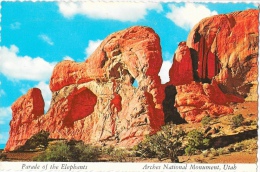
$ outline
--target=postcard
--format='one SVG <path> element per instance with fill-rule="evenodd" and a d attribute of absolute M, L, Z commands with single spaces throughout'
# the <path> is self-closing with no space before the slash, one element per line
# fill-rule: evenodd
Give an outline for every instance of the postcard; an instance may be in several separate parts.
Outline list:
<path fill-rule="evenodd" d="M 257 1 L 217 1 L 213 2 L 193 1 L 165 1 L 161 0 L 149 1 L 89 1 L 60 0 L 62 1 L 1 1 L 0 93 L 0 171 L 83 171 L 171 171 L 182 172 L 190 171 L 257 172 L 258 138 L 258 63 L 259 41 L 259 10 Z"/>

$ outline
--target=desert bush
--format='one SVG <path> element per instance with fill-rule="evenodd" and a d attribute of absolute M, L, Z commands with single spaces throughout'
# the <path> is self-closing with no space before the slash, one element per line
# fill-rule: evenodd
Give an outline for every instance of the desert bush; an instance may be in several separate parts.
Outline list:
<path fill-rule="evenodd" d="M 71 148 L 71 153 L 75 156 L 73 156 L 74 158 L 70 161 L 83 162 L 93 162 L 97 161 L 100 154 L 99 148 L 94 146 L 88 145 L 83 144 L 85 143 L 77 143 L 75 147 L 72 150 Z"/>
<path fill-rule="evenodd" d="M 258 125 L 258 121 L 256 120 L 252 120 L 251 123 L 251 125 L 255 126 L 253 125 Z"/>
<path fill-rule="evenodd" d="M 195 154 L 197 150 L 202 150 L 208 147 L 209 145 L 210 140 L 209 138 L 204 136 L 202 132 L 197 130 L 198 129 L 194 129 L 190 131 L 187 135 L 188 143 L 185 149 L 185 154 L 187 155 L 191 155 Z"/>
<path fill-rule="evenodd" d="M 154 158 L 156 156 L 156 152 L 151 149 L 153 143 L 151 141 L 151 136 L 147 135 L 146 135 L 144 140 L 137 145 L 133 148 L 136 153 L 136 156 L 139 156 L 147 158 Z"/>
<path fill-rule="evenodd" d="M 209 125 L 210 121 L 212 121 L 211 117 L 210 116 L 206 116 L 202 118 L 201 123 L 204 127 L 205 126 Z"/>
<path fill-rule="evenodd" d="M 221 155 L 225 154 L 225 150 L 222 148 L 218 148 L 220 149 L 217 149 L 218 154 Z"/>
<path fill-rule="evenodd" d="M 97 161 L 98 158 L 100 154 L 100 152 L 98 148 L 90 145 L 84 145 L 84 143 L 80 142 L 73 144 L 67 142 L 63 142 L 61 143 L 57 143 L 48 147 L 45 152 L 34 159 L 34 160 L 39 161 L 45 161 L 64 162 L 69 162 L 73 161 L 78 162 L 92 162 Z"/>
<path fill-rule="evenodd" d="M 41 131 L 38 133 L 33 135 L 31 138 L 27 140 L 25 144 L 18 149 L 18 151 L 22 151 L 27 150 L 35 149 L 37 148 L 46 149 L 47 145 L 48 147 L 48 142 L 49 132 L 45 131 Z"/>
<path fill-rule="evenodd" d="M 47 161 L 62 162 L 66 162 L 70 161 L 69 150 L 70 152 L 69 146 L 64 142 L 60 143 L 57 143 L 48 147 L 45 152 L 34 159 L 34 160 L 39 161 Z"/>
<path fill-rule="evenodd" d="M 114 149 L 110 154 L 112 158 L 109 160 L 113 161 L 120 162 L 126 161 L 126 158 L 129 156 L 126 150 L 124 149 Z"/>
<path fill-rule="evenodd" d="M 212 149 L 211 147 L 210 152 L 212 155 L 213 156 L 219 156 L 219 154 L 218 150 L 217 150 L 213 148 Z"/>
<path fill-rule="evenodd" d="M 231 123 L 231 124 L 233 128 L 237 128 L 237 127 L 241 126 L 244 120 L 244 116 L 243 118 L 242 114 L 238 114 L 240 115 L 237 115 L 233 117 L 232 116 Z"/>
<path fill-rule="evenodd" d="M 185 135 L 184 131 L 180 128 L 173 124 L 169 124 L 162 127 L 161 131 L 160 131 L 155 134 L 151 136 L 147 136 L 145 140 L 138 145 L 136 149 L 137 149 L 138 154 L 144 157 L 150 157 L 148 158 L 157 157 L 160 161 L 164 158 L 170 158 L 172 162 L 179 162 L 178 157 L 178 153 L 181 149 L 182 145 L 182 139 L 183 141 Z"/>
<path fill-rule="evenodd" d="M 206 150 L 202 152 L 203 157 L 208 157 L 209 156 L 209 152 L 210 151 Z"/>
<path fill-rule="evenodd" d="M 241 151 L 245 148 L 244 147 L 243 143 L 239 142 L 237 143 L 235 143 L 233 147 L 234 151 Z"/>
<path fill-rule="evenodd" d="M 102 154 L 104 154 L 111 155 L 111 154 L 114 150 L 115 148 L 113 146 L 109 146 L 107 147 L 102 147 Z"/>
<path fill-rule="evenodd" d="M 0 160 L 4 161 L 5 160 L 7 159 L 7 155 L 3 153 L 0 153 Z"/>

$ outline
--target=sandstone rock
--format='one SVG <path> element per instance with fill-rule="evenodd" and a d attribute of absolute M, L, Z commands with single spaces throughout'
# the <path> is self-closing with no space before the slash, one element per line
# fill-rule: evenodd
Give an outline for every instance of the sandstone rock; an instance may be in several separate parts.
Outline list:
<path fill-rule="evenodd" d="M 239 98 L 235 96 L 229 95 L 224 94 L 219 88 L 216 82 L 213 81 L 212 84 L 205 84 L 193 82 L 190 84 L 176 86 L 177 93 L 176 97 L 175 106 L 180 114 L 182 118 L 183 118 L 188 122 L 200 122 L 203 117 L 206 116 L 216 117 L 222 115 L 229 114 L 233 112 L 232 108 L 228 106 L 228 103 L 233 102 L 243 102 L 243 99 Z"/>
<path fill-rule="evenodd" d="M 25 144 L 26 140 L 30 138 L 31 136 L 39 131 L 39 127 L 37 126 L 37 122 L 40 117 L 44 114 L 44 102 L 40 89 L 34 88 L 29 90 L 27 94 L 22 96 L 16 100 L 17 101 L 12 104 L 11 110 L 12 108 L 12 119 L 10 123 L 10 133 L 9 131 L 10 136 L 5 148 L 5 150 L 13 150 L 24 144 Z"/>
<path fill-rule="evenodd" d="M 187 40 L 187 45 L 191 48 L 197 51 L 198 59 L 198 74 L 201 81 L 208 81 L 215 77 L 220 86 L 222 91 L 226 93 L 233 94 L 252 100 L 256 101 L 257 76 L 258 40 L 258 18 L 259 10 L 247 10 L 245 11 L 235 12 L 233 13 L 214 16 L 204 19 L 195 26 L 190 33 Z"/>
<path fill-rule="evenodd" d="M 192 58 L 189 47 L 186 44 L 186 42 L 181 42 L 178 47 L 175 53 L 174 57 L 173 64 L 169 72 L 170 80 L 170 84 L 177 86 L 177 85 L 181 85 L 190 83 L 193 81 L 194 81 L 193 75 L 193 71 Z"/>
<path fill-rule="evenodd" d="M 154 133 L 159 130 L 164 121 L 164 116 L 161 105 L 164 96 L 160 78 L 158 75 L 162 62 L 160 42 L 158 35 L 150 28 L 144 27 L 131 27 L 131 28 L 118 32 L 112 34 L 105 39 L 97 49 L 85 62 L 79 63 L 71 61 L 64 61 L 56 65 L 53 72 L 50 83 L 50 88 L 53 94 L 50 108 L 46 114 L 36 118 L 29 118 L 27 124 L 17 128 L 22 131 L 17 133 L 16 129 L 11 124 L 11 137 L 5 149 L 7 151 L 16 149 L 34 134 L 42 130 L 50 132 L 50 138 L 57 139 L 69 139 L 82 140 L 86 143 L 99 144 L 109 144 L 130 147 L 142 140 L 145 135 Z M 25 109 L 20 104 L 18 99 L 17 105 L 13 109 L 14 117 L 16 121 L 24 120 L 23 116 L 18 116 L 16 112 L 19 108 L 22 114 Z M 137 89 L 132 85 L 136 79 L 138 83 Z M 30 110 L 27 115 L 32 115 Z"/>

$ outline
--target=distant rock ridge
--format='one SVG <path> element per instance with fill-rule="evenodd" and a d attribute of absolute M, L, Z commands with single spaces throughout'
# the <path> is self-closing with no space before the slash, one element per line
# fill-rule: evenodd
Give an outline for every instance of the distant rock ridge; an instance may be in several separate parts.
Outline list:
<path fill-rule="evenodd" d="M 160 38 L 150 27 L 135 26 L 112 34 L 106 38 L 91 56 L 85 62 L 79 63 L 66 60 L 58 63 L 54 69 L 50 82 L 50 88 L 52 92 L 52 99 L 50 109 L 44 115 L 44 102 L 40 90 L 36 88 L 30 90 L 12 104 L 12 119 L 10 123 L 10 136 L 4 151 L 14 151 L 24 144 L 32 135 L 44 130 L 50 132 L 50 138 L 56 139 L 81 140 L 87 143 L 102 145 L 110 145 L 130 147 L 138 143 L 148 134 L 152 134 L 159 130 L 162 125 L 171 121 L 177 124 L 185 122 L 199 122 L 205 115 L 214 117 L 232 113 L 233 109 L 228 104 L 232 102 L 257 101 L 257 91 L 258 25 L 258 10 L 248 10 L 244 11 L 223 15 L 218 15 L 204 19 L 195 26 L 191 31 L 186 42 L 181 42 L 176 50 L 172 66 L 169 73 L 170 81 L 163 85 L 158 74 L 162 65 Z M 133 86 L 134 81 L 138 81 L 138 87 Z"/>

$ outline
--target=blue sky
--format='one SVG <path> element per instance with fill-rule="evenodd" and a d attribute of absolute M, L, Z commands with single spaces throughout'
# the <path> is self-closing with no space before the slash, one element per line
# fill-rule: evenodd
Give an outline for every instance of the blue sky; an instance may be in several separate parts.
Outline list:
<path fill-rule="evenodd" d="M 202 18 L 214 15 L 252 8 L 256 8 L 256 4 L 236 3 L 238 4 L 228 3 L 167 3 L 129 3 L 124 2 L 118 3 L 99 3 L 88 2 L 82 3 L 34 2 L 2 2 L 1 38 L 0 59 L 0 144 L 5 144 L 8 138 L 9 127 L 9 123 L 11 119 L 11 111 L 10 107 L 15 100 L 24 94 L 32 87 L 37 87 L 41 89 L 45 100 L 45 110 L 48 109 L 51 97 L 51 93 L 48 86 L 52 71 L 56 63 L 65 59 L 70 59 L 79 62 L 85 61 L 105 37 L 112 33 L 135 25 L 139 25 L 152 27 L 160 37 L 163 56 L 163 65 L 160 74 L 163 83 L 167 82 L 168 78 L 168 71 L 172 63 L 172 58 L 177 46 L 180 41 L 185 41 L 191 28 Z"/>

